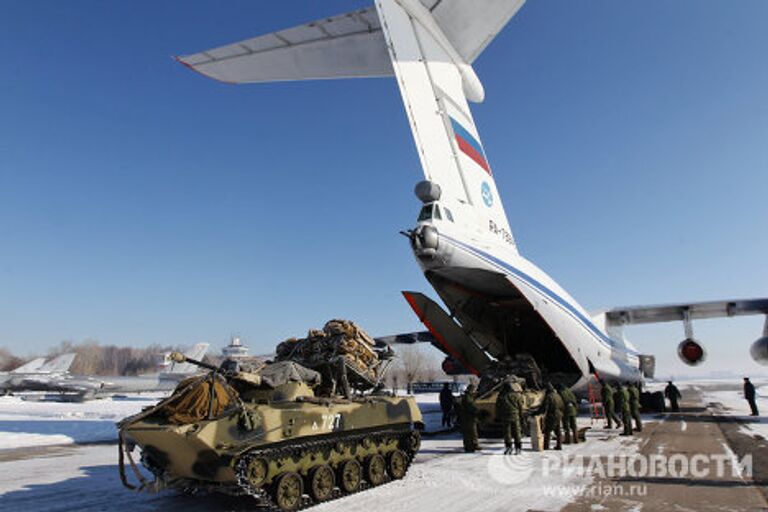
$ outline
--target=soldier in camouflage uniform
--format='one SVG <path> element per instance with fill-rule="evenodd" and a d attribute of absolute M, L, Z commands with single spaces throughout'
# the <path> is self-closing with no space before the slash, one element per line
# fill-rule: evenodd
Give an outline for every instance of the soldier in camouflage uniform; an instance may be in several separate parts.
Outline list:
<path fill-rule="evenodd" d="M 607 382 L 601 380 L 602 390 L 602 401 L 604 412 L 606 419 L 606 424 L 605 428 L 612 429 L 614 422 L 618 428 L 621 423 L 615 412 L 615 402 L 614 398 L 616 393 L 611 385 Z"/>
<path fill-rule="evenodd" d="M 550 446 L 551 434 L 555 432 L 556 442 L 555 450 L 562 450 L 562 437 L 561 426 L 563 415 L 564 404 L 560 396 L 556 391 L 552 384 L 548 383 L 543 405 L 545 417 L 544 420 L 544 449 L 548 450 Z"/>
<path fill-rule="evenodd" d="M 640 384 L 638 383 L 636 384 L 629 384 L 630 402 L 631 414 L 635 422 L 635 430 L 638 432 L 642 432 L 642 421 L 640 413 L 641 406 L 640 401 Z"/>
<path fill-rule="evenodd" d="M 576 397 L 570 389 L 561 383 L 558 387 L 560 396 L 564 403 L 563 425 L 564 437 L 564 441 L 566 444 L 570 444 L 572 438 L 574 444 L 578 443 L 578 432 L 576 420 L 578 409 L 578 402 Z"/>
<path fill-rule="evenodd" d="M 623 432 L 621 435 L 629 436 L 633 434 L 632 426 L 631 405 L 631 399 L 627 384 L 620 384 L 618 394 L 620 397 L 620 407 L 622 416 Z"/>
<path fill-rule="evenodd" d="M 520 386 L 517 383 L 513 384 L 505 382 L 502 387 L 496 401 L 496 418 L 501 423 L 504 436 L 505 446 L 505 456 L 513 453 L 513 438 L 514 440 L 514 454 L 520 454 L 522 445 L 521 440 L 522 433 L 521 422 L 523 415 L 523 399 Z"/>
<path fill-rule="evenodd" d="M 475 403 L 475 398 L 476 388 L 474 384 L 468 384 L 466 391 L 462 397 L 460 410 L 461 418 L 461 428 L 463 439 L 464 448 L 465 452 L 473 452 L 479 449 L 479 445 L 477 427 L 477 423 L 478 409 Z"/>

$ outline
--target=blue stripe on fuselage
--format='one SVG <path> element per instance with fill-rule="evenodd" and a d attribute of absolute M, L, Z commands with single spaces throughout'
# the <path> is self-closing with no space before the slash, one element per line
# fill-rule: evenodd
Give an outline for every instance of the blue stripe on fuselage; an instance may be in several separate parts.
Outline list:
<path fill-rule="evenodd" d="M 571 304 L 559 295 L 537 280 L 506 262 L 486 252 L 442 234 L 440 236 L 454 243 L 478 257 L 499 267 L 515 275 L 553 300 L 574 316 L 597 337 L 600 342 L 605 345 L 611 350 L 622 350 L 629 355 L 638 356 L 637 352 L 631 350 L 602 333 L 595 325 Z"/>

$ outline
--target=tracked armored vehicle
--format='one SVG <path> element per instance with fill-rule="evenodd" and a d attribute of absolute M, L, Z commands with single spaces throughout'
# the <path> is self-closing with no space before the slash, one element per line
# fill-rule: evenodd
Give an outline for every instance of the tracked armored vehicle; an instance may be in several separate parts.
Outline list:
<path fill-rule="evenodd" d="M 322 390 L 320 374 L 293 361 L 286 360 L 253 368 L 239 368 L 226 362 L 219 369 L 174 353 L 174 358 L 205 367 L 209 373 L 182 382 L 172 396 L 155 406 L 119 423 L 121 480 L 129 488 L 155 491 L 165 488 L 174 488 L 189 492 L 212 491 L 251 496 L 265 505 L 288 511 L 328 500 L 403 477 L 419 448 L 423 419 L 413 397 L 397 397 L 373 393 L 356 393 L 348 398 L 336 395 L 318 396 L 314 390 Z M 140 452 L 142 465 L 154 475 L 154 481 L 149 481 L 132 458 L 136 447 Z M 125 466 L 130 467 L 138 481 L 136 485 L 129 482 Z"/>

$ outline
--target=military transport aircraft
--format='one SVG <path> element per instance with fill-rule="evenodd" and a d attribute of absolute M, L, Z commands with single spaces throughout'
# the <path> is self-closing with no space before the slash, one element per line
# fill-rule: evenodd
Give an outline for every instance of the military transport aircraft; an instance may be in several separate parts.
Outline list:
<path fill-rule="evenodd" d="M 181 380 L 200 371 L 197 367 L 188 363 L 178 363 L 172 362 L 158 373 L 133 376 L 103 376 L 63 375 L 56 378 L 41 378 L 37 376 L 28 376 L 18 386 L 27 391 L 40 391 L 60 394 L 59 398 L 78 401 L 104 397 L 117 394 L 165 391 L 172 391 Z M 208 343 L 198 343 L 185 353 L 187 357 L 197 360 L 202 360 L 209 347 Z"/>
<path fill-rule="evenodd" d="M 693 338 L 692 319 L 749 314 L 768 314 L 768 299 L 740 300 L 625 308 L 591 315 L 548 275 L 520 254 L 510 227 L 468 102 L 483 102 L 486 92 L 471 65 L 524 4 L 524 0 L 376 0 L 373 6 L 179 58 L 179 62 L 208 77 L 230 83 L 251 83 L 295 80 L 395 76 L 425 176 L 415 189 L 422 204 L 415 228 L 405 232 L 422 270 L 448 310 L 420 293 L 403 292 L 409 304 L 432 334 L 436 344 L 448 357 L 446 367 L 481 374 L 489 365 L 534 359 L 549 380 L 563 382 L 582 392 L 594 377 L 635 381 L 653 373 L 654 357 L 641 355 L 623 336 L 622 327 L 633 323 L 678 320 L 684 322 L 686 337 L 678 349 L 682 360 L 693 365 L 703 360 L 704 350 Z M 764 362 L 768 343 L 768 323 L 765 332 L 752 349 L 753 355 Z"/>

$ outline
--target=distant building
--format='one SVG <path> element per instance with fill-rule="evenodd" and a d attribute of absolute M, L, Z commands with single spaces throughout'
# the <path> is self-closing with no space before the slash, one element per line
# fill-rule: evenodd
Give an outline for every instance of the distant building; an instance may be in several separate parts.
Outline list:
<path fill-rule="evenodd" d="M 229 345 L 225 346 L 222 351 L 224 358 L 238 359 L 247 358 L 249 349 L 243 345 L 239 336 L 233 336 Z"/>

